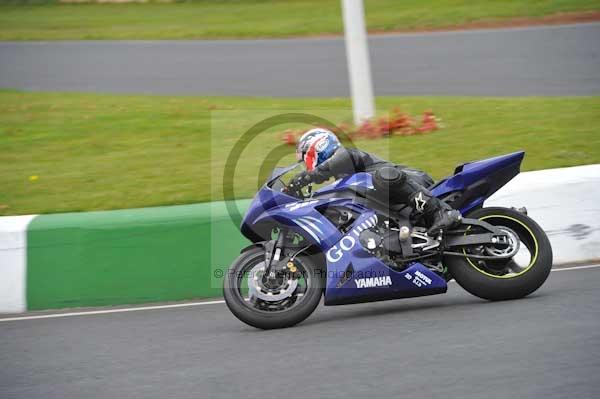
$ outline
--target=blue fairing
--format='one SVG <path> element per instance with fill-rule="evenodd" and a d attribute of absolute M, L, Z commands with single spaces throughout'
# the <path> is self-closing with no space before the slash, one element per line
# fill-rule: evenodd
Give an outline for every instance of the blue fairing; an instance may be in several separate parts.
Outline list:
<path fill-rule="evenodd" d="M 360 187 L 364 191 L 373 188 L 371 174 L 358 173 L 341 179 L 318 190 L 313 198 L 301 201 L 274 188 L 270 185 L 291 168 L 286 168 L 272 178 L 255 196 L 242 222 L 241 232 L 253 242 L 270 240 L 272 227 L 285 227 L 299 234 L 309 243 L 317 247 L 326 256 L 327 274 L 325 293 L 325 304 L 331 305 L 427 295 L 445 292 L 447 288 L 445 280 L 437 274 L 418 262 L 413 263 L 403 271 L 395 271 L 364 249 L 358 238 L 361 231 L 374 225 L 377 221 L 377 214 L 366 206 L 355 201 L 348 192 Z M 491 195 L 517 174 L 524 156 L 523 151 L 464 164 L 456 168 L 455 174 L 441 181 L 430 189 L 435 196 L 444 197 L 450 194 L 457 194 L 462 200 L 460 210 L 464 213 L 482 204 Z M 339 206 L 351 209 L 358 217 L 345 235 L 319 210 L 331 206 Z"/>
<path fill-rule="evenodd" d="M 241 230 L 242 234 L 252 241 L 255 242 L 271 238 L 264 236 L 259 236 L 255 228 L 254 228 L 259 217 L 266 212 L 282 205 L 299 201 L 298 199 L 280 192 L 272 190 L 267 187 L 263 187 L 255 196 L 248 209 L 241 223 Z"/>
<path fill-rule="evenodd" d="M 336 203 L 342 204 L 349 200 L 326 199 L 328 200 L 315 200 L 294 202 L 278 206 L 263 213 L 256 219 L 256 223 L 264 223 L 268 225 L 275 225 L 284 226 L 294 231 L 323 250 L 328 249 L 341 238 L 341 233 L 328 219 L 315 209 L 315 207 Z"/>
<path fill-rule="evenodd" d="M 325 294 L 325 305 L 335 305 L 389 299 L 430 295 L 446 292 L 447 288 L 445 280 L 418 262 L 414 263 L 406 269 L 400 272 L 395 271 L 383 263 L 364 249 L 358 239 L 359 234 L 364 228 L 374 224 L 378 220 L 376 214 L 372 212 L 365 212 L 357 220 L 350 231 L 326 252 L 327 266 L 327 278 Z"/>
<path fill-rule="evenodd" d="M 449 193 L 464 190 L 478 183 L 489 181 L 490 188 L 482 195 L 472 199 L 460 209 L 463 214 L 477 206 L 481 206 L 488 197 L 514 177 L 518 172 L 525 153 L 522 151 L 483 160 L 466 163 L 458 166 L 453 176 L 444 179 L 440 182 L 431 190 L 434 195 L 438 197 L 442 197 Z M 495 174 L 497 174 L 505 172 L 503 176 L 495 179 L 489 179 Z"/>

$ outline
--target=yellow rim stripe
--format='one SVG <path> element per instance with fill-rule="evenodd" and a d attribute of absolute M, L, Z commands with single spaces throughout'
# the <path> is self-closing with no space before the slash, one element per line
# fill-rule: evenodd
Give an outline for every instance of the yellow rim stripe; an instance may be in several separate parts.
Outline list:
<path fill-rule="evenodd" d="M 502 218 L 511 220 L 519 224 L 525 228 L 530 234 L 534 242 L 535 252 L 533 257 L 526 269 L 516 274 L 512 275 L 499 276 L 488 273 L 480 269 L 475 265 L 471 261 L 463 248 L 463 252 L 469 264 L 473 267 L 478 271 L 488 276 L 495 278 L 501 278 L 505 279 L 519 276 L 527 272 L 533 265 L 536 262 L 539 250 L 537 240 L 534 234 L 529 227 L 522 222 L 514 218 L 508 216 L 502 215 L 489 215 L 478 219 L 481 220 L 485 220 L 491 218 Z"/>

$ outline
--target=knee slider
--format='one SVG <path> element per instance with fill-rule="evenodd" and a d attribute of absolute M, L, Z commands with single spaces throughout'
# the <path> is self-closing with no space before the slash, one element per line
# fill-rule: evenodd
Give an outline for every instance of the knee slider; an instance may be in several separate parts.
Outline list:
<path fill-rule="evenodd" d="M 374 176 L 374 183 L 376 182 L 382 186 L 399 185 L 404 183 L 406 179 L 406 174 L 401 170 L 397 168 L 385 166 L 377 170 Z"/>
<path fill-rule="evenodd" d="M 405 197 L 402 194 L 402 190 L 407 178 L 404 172 L 398 168 L 390 167 L 382 167 L 375 172 L 373 178 L 373 185 L 380 199 L 385 202 L 396 202 L 399 197 Z"/>

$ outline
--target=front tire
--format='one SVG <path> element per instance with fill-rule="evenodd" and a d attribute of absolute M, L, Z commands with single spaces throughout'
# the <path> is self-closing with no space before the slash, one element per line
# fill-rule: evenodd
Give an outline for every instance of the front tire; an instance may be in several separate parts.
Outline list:
<path fill-rule="evenodd" d="M 265 295 L 257 294 L 263 299 L 257 298 L 256 288 L 253 292 L 249 287 L 252 281 L 248 279 L 261 270 L 261 263 L 264 264 L 264 249 L 260 247 L 255 247 L 241 254 L 231 266 L 224 280 L 224 299 L 231 312 L 241 321 L 251 326 L 262 329 L 273 329 L 290 327 L 299 323 L 308 317 L 319 304 L 323 291 L 324 274 L 320 266 L 321 260 L 318 254 L 312 255 L 302 254 L 297 257 L 294 262 L 302 272 L 304 287 L 297 283 L 291 289 L 289 284 L 284 286 L 291 290 L 289 296 L 279 294 L 279 296 L 266 293 Z M 270 296 L 277 300 L 269 303 Z M 248 287 L 243 286 L 248 283 Z"/>
<path fill-rule="evenodd" d="M 526 215 L 513 209 L 496 207 L 478 209 L 470 213 L 466 217 L 481 220 L 506 230 L 517 236 L 523 250 L 530 253 L 523 256 L 525 260 L 519 265 L 517 261 L 519 254 L 508 260 L 490 261 L 481 261 L 467 256 L 475 250 L 463 250 L 465 257 L 451 256 L 446 256 L 444 262 L 459 285 L 472 294 L 481 298 L 494 301 L 522 298 L 537 290 L 546 280 L 552 268 L 552 252 L 551 245 L 545 233 L 537 223 Z M 501 250 L 492 247 L 480 249 L 481 253 L 488 255 Z"/>

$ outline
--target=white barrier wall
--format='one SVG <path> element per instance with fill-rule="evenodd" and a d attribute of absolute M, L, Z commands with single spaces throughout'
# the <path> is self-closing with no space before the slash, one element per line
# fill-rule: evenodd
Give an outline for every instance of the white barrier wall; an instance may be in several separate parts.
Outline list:
<path fill-rule="evenodd" d="M 600 259 L 600 164 L 521 173 L 486 201 L 485 206 L 502 206 L 527 207 L 529 215 L 547 232 L 552 245 L 555 264 L 578 262 Z"/>
<path fill-rule="evenodd" d="M 530 216 L 536 220 L 548 234 L 553 247 L 554 263 L 559 264 L 588 261 L 600 259 L 600 165 L 584 166 L 522 173 L 502 188 L 486 202 L 486 206 L 527 206 Z M 16 216 L 12 217 L 0 217 L 0 313 L 9 312 L 22 312 L 27 310 L 27 228 L 35 216 Z"/>
<path fill-rule="evenodd" d="M 0 218 L 0 313 L 24 312 L 26 309 L 26 272 L 27 268 L 26 261 L 27 226 L 35 216 L 32 215 L 28 216 L 18 216 L 4 217 Z"/>

